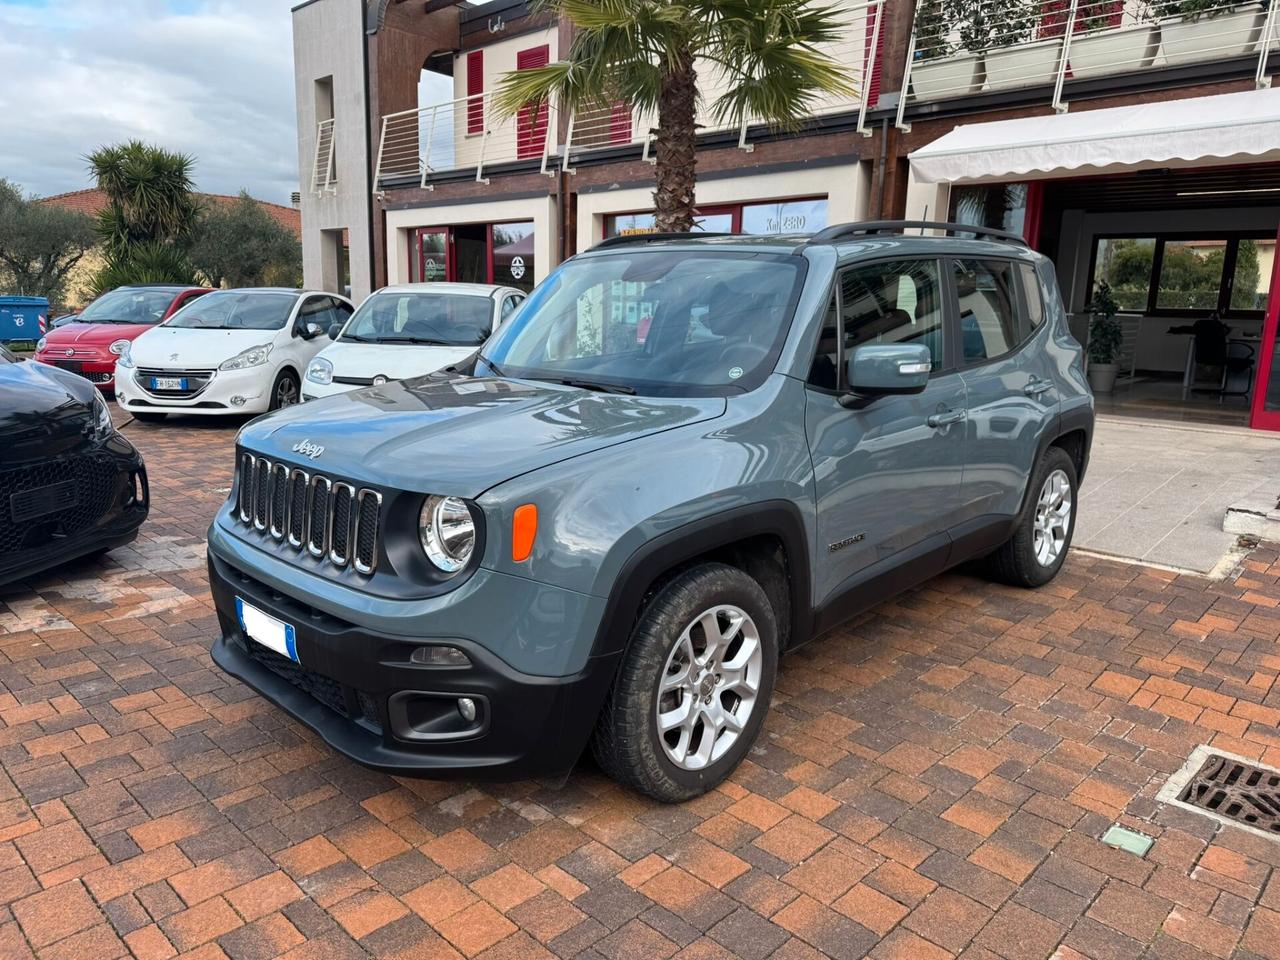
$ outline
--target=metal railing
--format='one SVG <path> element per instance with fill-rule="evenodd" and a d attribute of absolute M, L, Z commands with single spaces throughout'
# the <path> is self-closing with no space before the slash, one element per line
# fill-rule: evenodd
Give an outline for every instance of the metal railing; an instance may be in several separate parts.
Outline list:
<path fill-rule="evenodd" d="M 499 118 L 493 107 L 493 91 L 383 116 L 374 182 L 376 191 L 391 183 L 415 182 L 425 189 L 433 189 L 432 177 L 474 168 L 476 181 L 488 183 L 486 172 L 495 165 L 519 161 L 538 160 L 541 172 L 549 174 L 548 162 L 556 152 L 558 113 L 550 103 L 520 111 L 516 116 Z"/>
<path fill-rule="evenodd" d="M 817 98 L 810 112 L 812 118 L 856 112 L 858 116 L 857 130 L 867 136 L 872 135 L 865 123 L 866 112 L 876 105 L 869 101 L 873 94 L 872 78 L 879 65 L 877 53 L 883 22 L 884 0 L 868 0 L 841 5 L 845 39 L 820 49 L 842 65 L 851 89 L 848 93 Z M 654 163 L 653 140 L 658 121 L 652 111 L 627 110 L 625 103 L 576 110 L 570 115 L 565 147 L 566 168 L 572 172 L 572 159 L 611 147 L 641 144 L 643 159 Z M 721 72 L 709 65 L 700 63 L 697 70 L 702 88 L 701 106 L 697 121 L 699 135 L 736 132 L 739 147 L 747 153 L 755 150 L 750 138 L 752 128 L 764 125 L 760 119 L 748 117 L 736 122 L 723 122 L 714 117 L 711 107 L 729 83 Z"/>
<path fill-rule="evenodd" d="M 315 156 L 314 160 L 312 192 L 319 195 L 335 191 L 337 182 L 335 163 L 335 120 L 329 119 L 318 122 Z"/>
<path fill-rule="evenodd" d="M 1256 56 L 1255 81 L 1258 87 L 1270 86 L 1266 57 L 1277 47 L 1276 3 L 1219 1 L 1202 9 L 1192 0 L 918 0 L 909 44 L 896 124 L 905 131 L 911 128 L 903 120 L 908 104 L 1018 88 L 1050 87 L 1053 106 L 1059 113 L 1069 109 L 1063 86 L 1070 81 L 1110 76 L 1152 68 Z"/>

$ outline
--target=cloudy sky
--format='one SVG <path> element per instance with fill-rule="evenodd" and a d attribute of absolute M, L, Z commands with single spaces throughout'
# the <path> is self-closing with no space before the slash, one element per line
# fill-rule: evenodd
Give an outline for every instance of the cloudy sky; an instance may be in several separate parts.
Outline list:
<path fill-rule="evenodd" d="M 204 192 L 235 193 L 244 188 L 260 198 L 285 203 L 298 184 L 289 9 L 296 0 L 0 0 L 0 159 L 0 174 L 35 194 L 48 195 L 90 187 L 83 156 L 101 144 L 139 137 L 195 156 L 197 187 Z"/>

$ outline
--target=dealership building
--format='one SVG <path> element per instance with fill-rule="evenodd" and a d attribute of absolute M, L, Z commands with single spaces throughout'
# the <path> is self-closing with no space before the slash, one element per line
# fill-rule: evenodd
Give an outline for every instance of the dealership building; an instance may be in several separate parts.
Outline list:
<path fill-rule="evenodd" d="M 946 219 L 1009 229 L 1054 260 L 1073 329 L 1086 339 L 1091 305 L 1103 280 L 1116 300 L 1123 334 L 1116 387 L 1098 406 L 1118 414 L 1280 430 L 1280 352 L 1277 347 L 1276 240 L 1280 216 L 1280 91 L 1271 90 L 1272 71 L 1280 72 L 1280 11 L 1272 4 L 1150 4 L 1136 0 L 1048 0 L 999 10 L 993 18 L 950 21 L 940 0 L 841 0 L 845 31 L 826 52 L 844 66 L 854 92 L 820 101 L 800 129 L 779 132 L 762 123 L 723 124 L 709 110 L 723 79 L 702 63 L 697 196 L 700 228 L 750 233 L 815 231 L 831 223 L 864 219 Z M 437 280 L 491 282 L 529 288 L 564 259 L 612 235 L 652 230 L 653 117 L 622 102 L 583 112 L 561 111 L 555 102 L 508 117 L 494 109 L 492 97 L 504 73 L 554 62 L 572 41 L 572 29 L 518 0 L 460 3 L 449 0 L 309 0 L 293 10 L 305 266 L 308 285 L 363 295 L 388 283 Z"/>

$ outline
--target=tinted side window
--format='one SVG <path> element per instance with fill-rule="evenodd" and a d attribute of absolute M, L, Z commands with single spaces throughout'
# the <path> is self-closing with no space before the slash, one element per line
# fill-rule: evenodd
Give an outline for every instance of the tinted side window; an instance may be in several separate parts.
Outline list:
<path fill-rule="evenodd" d="M 299 311 L 294 328 L 295 334 L 300 334 L 305 330 L 308 323 L 316 323 L 327 330 L 332 313 L 331 300 L 327 297 L 310 297 L 303 305 Z"/>
<path fill-rule="evenodd" d="M 847 270 L 841 274 L 840 285 L 844 359 L 857 346 L 873 343 L 913 343 L 929 346 L 934 372 L 940 370 L 944 361 L 943 314 L 939 267 L 935 260 L 904 260 L 872 264 Z"/>
<path fill-rule="evenodd" d="M 331 298 L 332 310 L 332 318 L 333 322 L 344 323 L 350 318 L 355 309 L 349 304 L 335 298 Z"/>
<path fill-rule="evenodd" d="M 1013 350 L 1020 341 L 1016 292 L 1013 263 L 1008 261 L 967 259 L 953 261 L 958 300 L 962 355 L 966 363 L 996 358 Z"/>
<path fill-rule="evenodd" d="M 1044 308 L 1042 288 L 1035 269 L 1032 265 L 1025 263 L 1018 263 L 1017 268 L 1021 277 L 1027 309 L 1027 319 L 1029 324 L 1028 335 L 1038 329 L 1044 318 Z"/>
<path fill-rule="evenodd" d="M 839 385 L 838 369 L 840 364 L 837 301 L 834 293 L 825 316 L 819 341 L 809 377 L 809 383 L 824 390 L 836 391 Z"/>

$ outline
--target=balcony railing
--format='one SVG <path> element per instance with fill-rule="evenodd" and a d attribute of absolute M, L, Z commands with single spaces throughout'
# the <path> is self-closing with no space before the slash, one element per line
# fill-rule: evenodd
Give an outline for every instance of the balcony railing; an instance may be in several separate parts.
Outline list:
<path fill-rule="evenodd" d="M 319 195 L 335 191 L 337 182 L 335 164 L 335 131 L 333 118 L 318 123 L 316 146 L 313 168 L 313 179 L 312 192 Z"/>
<path fill-rule="evenodd" d="M 845 38 L 821 50 L 843 66 L 842 72 L 850 87 L 850 93 L 818 98 L 809 114 L 814 119 L 839 114 L 857 113 L 857 130 L 869 136 L 864 117 L 877 91 L 879 60 L 877 53 L 883 24 L 882 10 L 885 0 L 868 0 L 868 2 L 844 4 L 839 10 L 845 26 Z M 658 121 L 652 112 L 628 109 L 621 103 L 610 106 L 575 111 L 571 116 L 565 149 L 567 163 L 596 151 L 629 144 L 641 144 L 643 158 L 653 163 L 653 138 Z M 747 118 L 735 123 L 718 122 L 710 109 L 727 85 L 727 80 L 713 67 L 700 63 L 698 71 L 702 89 L 702 107 L 697 122 L 699 134 L 736 133 L 739 148 L 752 152 L 751 131 L 765 126 L 756 118 Z"/>
<path fill-rule="evenodd" d="M 493 91 L 389 115 L 383 118 L 374 187 L 381 190 L 387 185 L 411 182 L 431 190 L 433 177 L 474 168 L 476 181 L 488 182 L 486 175 L 494 166 L 519 161 L 537 161 L 542 172 L 549 173 L 547 166 L 555 151 L 557 112 L 550 104 L 522 110 L 514 117 L 498 118 L 493 106 Z"/>
<path fill-rule="evenodd" d="M 1052 104 L 1058 112 L 1068 109 L 1063 86 L 1071 81 L 1131 73 L 1151 68 L 1256 57 L 1255 80 L 1258 86 L 1268 86 L 1267 55 L 1277 47 L 1276 3 L 1217 1 L 1203 8 L 1194 0 L 918 0 L 908 47 L 903 96 L 898 101 L 898 126 L 909 129 L 903 120 L 907 104 L 1022 88 L 1046 87 L 1052 90 Z"/>
<path fill-rule="evenodd" d="M 375 175 L 375 191 L 390 186 L 412 184 L 431 190 L 434 180 L 474 169 L 475 180 L 486 182 L 493 169 L 519 161 L 536 161 L 541 172 L 549 174 L 552 159 L 571 172 L 576 161 L 608 148 L 640 145 L 643 158 L 653 163 L 653 140 L 657 122 L 653 112 L 631 109 L 622 102 L 569 112 L 562 127 L 555 104 L 521 111 L 516 117 L 499 118 L 492 108 L 493 91 L 383 117 Z M 843 39 L 824 50 L 841 64 L 851 92 L 816 99 L 810 112 L 813 119 L 843 114 L 856 114 L 858 131 L 871 135 L 865 124 L 867 110 L 875 106 L 884 0 L 841 4 L 841 14 L 846 24 Z M 752 118 L 731 124 L 716 120 L 710 110 L 726 82 L 711 66 L 699 67 L 703 107 L 697 121 L 700 135 L 727 134 L 735 137 L 739 147 L 749 152 L 755 148 L 751 136 L 765 126 Z"/>

